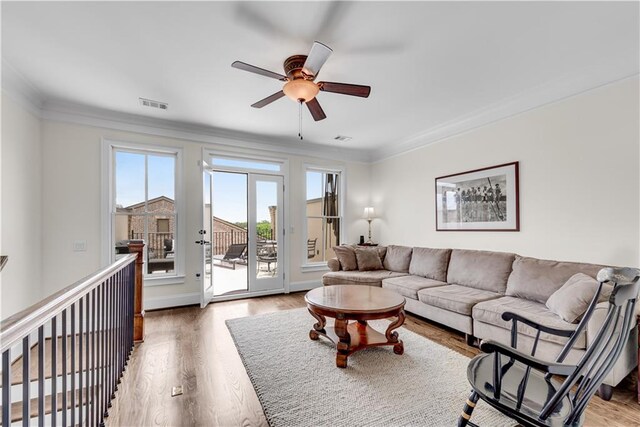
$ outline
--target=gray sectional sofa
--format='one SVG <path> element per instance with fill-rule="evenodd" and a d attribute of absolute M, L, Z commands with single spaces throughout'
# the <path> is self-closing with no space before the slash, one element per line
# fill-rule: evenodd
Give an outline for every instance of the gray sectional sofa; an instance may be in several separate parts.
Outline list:
<path fill-rule="evenodd" d="M 509 344 L 511 323 L 502 320 L 502 313 L 510 311 L 544 325 L 559 329 L 574 330 L 578 324 L 565 321 L 546 306 L 547 299 L 577 273 L 582 273 L 594 278 L 603 266 L 583 263 L 562 262 L 524 257 L 510 253 L 454 249 L 415 248 L 392 245 L 377 249 L 382 260 L 383 270 L 360 271 L 356 270 L 345 271 L 337 258 L 331 259 L 328 264 L 331 271 L 323 275 L 323 285 L 349 284 L 379 286 L 395 291 L 406 298 L 405 310 L 465 333 L 469 344 L 475 340 L 488 338 Z M 615 386 L 637 366 L 637 329 L 635 322 L 624 352 L 605 381 L 606 386 Z M 586 351 L 603 321 L 607 308 L 607 302 L 600 302 L 589 323 L 567 358 L 567 362 L 577 361 Z M 549 360 L 554 360 L 568 338 L 542 333 L 536 355 Z M 530 351 L 536 332 L 532 327 L 519 323 L 518 349 Z"/>

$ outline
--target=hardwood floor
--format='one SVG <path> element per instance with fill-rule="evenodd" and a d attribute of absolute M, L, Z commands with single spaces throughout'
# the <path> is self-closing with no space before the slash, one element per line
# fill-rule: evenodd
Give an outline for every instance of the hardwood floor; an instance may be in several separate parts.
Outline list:
<path fill-rule="evenodd" d="M 133 353 L 107 419 L 107 426 L 258 426 L 267 425 L 261 406 L 227 329 L 225 320 L 233 318 L 304 307 L 304 293 L 292 294 L 215 303 L 202 310 L 198 307 L 187 307 L 146 313 L 146 339 Z M 635 400 L 635 381 L 629 378 L 616 388 L 612 401 L 606 402 L 595 396 L 587 411 L 586 426 L 640 426 L 640 406 Z M 408 314 L 404 327 L 466 356 L 473 357 L 479 350 L 466 346 L 464 335 Z M 172 386 L 184 386 L 184 395 L 171 397 Z"/>

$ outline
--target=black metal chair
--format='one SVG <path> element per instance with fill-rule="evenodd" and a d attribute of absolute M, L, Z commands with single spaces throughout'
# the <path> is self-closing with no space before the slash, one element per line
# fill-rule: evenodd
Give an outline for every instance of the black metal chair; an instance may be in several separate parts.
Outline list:
<path fill-rule="evenodd" d="M 512 321 L 511 338 L 511 347 L 489 340 L 481 342 L 480 349 L 487 354 L 479 354 L 470 362 L 467 372 L 472 391 L 458 420 L 458 427 L 477 426 L 469 420 L 479 399 L 525 426 L 581 426 L 584 420 L 584 410 L 620 355 L 628 339 L 635 314 L 635 308 L 640 288 L 640 270 L 629 268 L 604 268 L 596 275 L 600 285 L 584 316 L 574 332 L 559 330 L 540 325 L 513 313 L 504 313 L 501 318 Z M 593 342 L 575 366 L 563 362 L 592 315 L 604 284 L 609 282 L 614 285 L 605 319 Z M 568 341 L 554 363 L 535 358 L 535 352 L 541 332 L 568 337 Z M 530 355 L 517 350 L 517 325 L 518 321 L 538 330 Z M 554 375 L 566 378 L 562 380 L 554 379 Z"/>
<path fill-rule="evenodd" d="M 277 242 L 273 241 L 258 241 L 257 244 L 257 258 L 258 270 L 261 263 L 267 263 L 267 271 L 275 275 L 277 267 L 278 256 L 277 251 Z M 275 264 L 276 266 L 272 271 L 271 264 Z"/>

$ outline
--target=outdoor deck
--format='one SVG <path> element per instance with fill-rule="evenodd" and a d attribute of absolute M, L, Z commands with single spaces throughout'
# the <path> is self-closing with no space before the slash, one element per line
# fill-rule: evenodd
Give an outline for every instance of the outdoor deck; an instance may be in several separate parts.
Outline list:
<path fill-rule="evenodd" d="M 217 296 L 234 293 L 247 290 L 248 269 L 246 264 L 235 263 L 235 269 L 220 266 L 218 261 L 214 261 L 213 272 L 214 294 Z M 258 278 L 268 277 L 272 277 L 277 270 L 277 263 L 271 262 L 271 272 L 268 271 L 266 263 L 259 263 Z"/>

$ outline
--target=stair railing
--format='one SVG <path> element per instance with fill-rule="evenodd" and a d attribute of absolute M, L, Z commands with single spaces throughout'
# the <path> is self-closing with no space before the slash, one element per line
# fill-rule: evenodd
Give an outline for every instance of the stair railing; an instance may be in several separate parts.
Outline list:
<path fill-rule="evenodd" d="M 20 423 L 24 426 L 37 425 L 102 426 L 133 348 L 134 340 L 141 340 L 143 332 L 142 291 L 143 241 L 133 241 L 129 246 L 131 252 L 107 267 L 46 298 L 30 307 L 0 322 L 0 352 L 2 356 L 2 427 Z"/>

